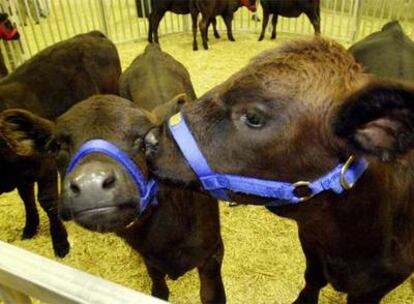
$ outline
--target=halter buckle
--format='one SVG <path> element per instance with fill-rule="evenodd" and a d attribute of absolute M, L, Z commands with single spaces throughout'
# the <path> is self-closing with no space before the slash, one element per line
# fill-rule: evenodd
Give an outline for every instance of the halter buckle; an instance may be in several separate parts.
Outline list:
<path fill-rule="evenodd" d="M 342 186 L 345 190 L 350 190 L 354 185 L 354 183 L 350 183 L 345 179 L 345 175 L 348 170 L 353 163 L 355 159 L 353 155 L 351 155 L 342 167 L 341 169 L 340 182 Z"/>
<path fill-rule="evenodd" d="M 295 193 L 296 198 L 300 199 L 299 200 L 299 202 L 303 202 L 308 200 L 312 198 L 314 195 L 312 189 L 310 188 L 311 182 L 307 181 L 299 181 L 295 183 L 294 182 L 293 187 L 294 187 L 293 192 L 300 187 L 307 187 L 308 190 L 310 194 L 309 195 L 301 196 L 297 196 Z"/>

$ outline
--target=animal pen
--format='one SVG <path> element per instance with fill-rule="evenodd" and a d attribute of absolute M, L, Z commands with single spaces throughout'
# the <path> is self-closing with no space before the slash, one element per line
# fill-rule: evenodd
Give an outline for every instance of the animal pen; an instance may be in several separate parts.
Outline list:
<path fill-rule="evenodd" d="M 230 207 L 221 203 L 222 230 L 225 248 L 223 276 L 229 303 L 288 303 L 293 301 L 303 284 L 304 261 L 297 238 L 296 226 L 289 221 L 278 218 L 262 208 L 251 206 Z M 7 12 L 18 28 L 20 40 L 0 43 L 0 48 L 10 71 L 45 47 L 77 34 L 99 29 L 117 44 L 124 69 L 146 46 L 148 24 L 143 10 L 143 17 L 138 17 L 137 4 L 143 7 L 146 0 L 4 0 L 0 2 L 2 11 Z M 189 15 L 166 14 L 159 27 L 161 46 L 180 61 L 184 63 L 190 71 L 197 93 L 200 95 L 239 69 L 254 55 L 276 44 L 267 37 L 264 42 L 257 42 L 262 24 L 245 9 L 239 9 L 232 24 L 237 42 L 229 42 L 224 37 L 214 42 L 210 50 L 193 52 L 191 48 L 191 19 Z M 398 19 L 408 35 L 414 38 L 414 0 L 321 0 L 321 35 L 337 40 L 347 46 L 379 29 L 389 20 Z M 75 267 L 148 294 L 150 290 L 145 268 L 136 254 L 115 237 L 91 233 L 71 223 L 67 223 L 72 250 L 69 256 L 59 262 Z M 52 259 L 47 227 L 40 227 L 40 235 L 33 240 L 20 241 L 19 230 L 24 221 L 22 205 L 14 192 L 0 196 L 1 219 L 0 224 L 0 239 Z M 303 15 L 298 18 L 279 18 L 277 43 L 299 36 L 313 35 L 313 29 L 308 19 Z M 171 301 L 175 303 L 198 303 L 198 290 L 196 274 L 190 274 L 171 284 Z M 414 291 L 407 282 L 385 297 L 384 303 L 414 303 Z M 345 303 L 344 295 L 329 289 L 321 293 L 320 303 Z M 15 276 L 13 281 L 17 289 L 36 297 L 35 288 L 20 289 L 31 284 L 26 278 Z M 93 294 L 98 291 L 83 281 L 75 288 L 80 293 L 90 293 L 90 303 L 104 303 L 94 299 Z M 7 277 L 3 272 L 5 266 L 1 264 L 6 247 L 0 244 L 0 286 Z M 63 290 L 53 290 L 54 296 L 43 300 L 58 304 L 59 295 L 67 291 Z M 225 28 L 223 21 L 218 20 L 218 29 L 222 32 Z M 7 251 L 8 257 L 13 257 L 12 251 Z M 52 270 L 55 265 L 51 264 L 46 268 Z M 130 291 L 118 289 L 121 294 Z M 45 225 L 44 214 L 40 221 Z M 29 1 L 36 9 L 30 9 Z M 259 7 L 258 17 L 262 19 Z M 101 288 L 114 288 L 105 285 Z"/>
<path fill-rule="evenodd" d="M 18 42 L 2 42 L 1 49 L 6 58 L 6 62 L 11 69 L 32 56 L 40 50 L 52 44 L 77 34 L 93 30 L 99 30 L 106 34 L 112 41 L 119 44 L 143 40 L 147 38 L 148 25 L 145 16 L 145 8 L 141 11 L 143 18 L 138 18 L 137 4 L 143 8 L 150 5 L 148 0 L 56 0 L 52 1 L 14 0 L 3 1 L 2 10 L 9 13 L 11 19 L 15 21 L 22 36 Z M 414 0 L 321 0 L 322 34 L 346 43 L 350 43 L 380 28 L 387 20 L 398 19 L 403 25 L 408 35 L 414 35 Z M 191 32 L 191 20 L 189 15 L 183 15 L 167 14 L 160 26 L 160 35 Z M 308 35 L 313 33 L 311 25 L 304 15 L 299 18 L 280 18 L 277 31 L 288 34 Z M 233 25 L 234 31 L 244 31 L 258 34 L 261 27 L 260 21 L 252 19 L 249 11 L 240 9 L 236 15 Z M 224 24 L 220 18 L 219 23 L 219 30 L 224 30 Z M 30 10 L 29 1 L 33 2 L 36 10 Z M 19 6 L 19 2 L 24 2 L 25 7 Z M 22 20 L 26 20 L 26 26 Z"/>

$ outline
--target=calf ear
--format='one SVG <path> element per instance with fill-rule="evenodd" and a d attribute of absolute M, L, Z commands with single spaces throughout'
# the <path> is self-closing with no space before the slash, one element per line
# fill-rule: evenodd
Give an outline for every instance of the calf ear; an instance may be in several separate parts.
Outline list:
<path fill-rule="evenodd" d="M 6 110 L 0 114 L 0 131 L 9 147 L 18 155 L 27 157 L 32 156 L 37 153 L 46 153 L 46 147 L 51 137 L 54 123 L 46 119 L 44 119 L 28 111 L 22 110 Z"/>
<path fill-rule="evenodd" d="M 334 131 L 336 135 L 348 141 L 356 149 L 361 152 L 378 156 L 384 161 L 389 160 L 396 156 L 405 152 L 414 146 L 414 88 L 397 83 L 383 82 L 369 85 L 361 89 L 348 97 L 337 113 L 334 120 Z"/>
<path fill-rule="evenodd" d="M 173 115 L 179 112 L 183 106 L 187 103 L 191 102 L 191 99 L 184 93 L 177 95 L 171 100 L 167 103 L 159 106 L 155 108 L 152 112 L 152 113 L 158 121 L 162 122 L 164 121 Z"/>

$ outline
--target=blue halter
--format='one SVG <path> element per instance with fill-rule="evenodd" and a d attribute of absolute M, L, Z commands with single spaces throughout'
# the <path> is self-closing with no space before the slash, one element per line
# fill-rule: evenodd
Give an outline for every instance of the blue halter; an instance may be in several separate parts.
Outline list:
<path fill-rule="evenodd" d="M 122 165 L 127 171 L 131 177 L 140 193 L 140 214 L 151 204 L 156 206 L 157 202 L 156 197 L 158 190 L 158 184 L 156 180 L 150 179 L 147 183 L 141 171 L 131 159 L 120 149 L 115 145 L 108 141 L 100 139 L 94 139 L 86 142 L 81 146 L 72 159 L 69 164 L 65 174 L 67 175 L 71 173 L 81 159 L 92 153 L 101 153 L 112 158 Z"/>
<path fill-rule="evenodd" d="M 168 125 L 174 139 L 185 158 L 199 179 L 204 189 L 209 192 L 216 198 L 229 201 L 229 198 L 224 190 L 226 189 L 235 192 L 239 192 L 266 198 L 277 199 L 265 204 L 268 207 L 290 204 L 295 204 L 305 201 L 322 192 L 330 190 L 339 194 L 353 186 L 367 169 L 368 165 L 367 161 L 363 158 L 356 160 L 351 156 L 344 164 L 340 163 L 332 170 L 318 179 L 311 182 L 306 182 L 302 181 L 294 183 L 280 182 L 228 174 L 216 173 L 210 168 L 205 158 L 199 148 L 185 121 L 182 117 L 180 112 L 170 118 Z M 300 197 L 295 194 L 295 190 L 301 187 L 306 187 L 311 194 Z"/>

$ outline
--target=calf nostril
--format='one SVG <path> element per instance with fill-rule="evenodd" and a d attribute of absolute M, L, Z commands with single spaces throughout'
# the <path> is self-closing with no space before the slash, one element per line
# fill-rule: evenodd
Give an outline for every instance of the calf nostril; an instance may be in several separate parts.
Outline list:
<path fill-rule="evenodd" d="M 114 174 L 112 174 L 109 176 L 103 181 L 102 188 L 106 190 L 112 189 L 115 185 L 116 181 L 116 178 Z"/>
<path fill-rule="evenodd" d="M 69 187 L 73 194 L 78 195 L 79 195 L 81 191 L 78 185 L 72 181 L 72 183 L 71 181 Z"/>

